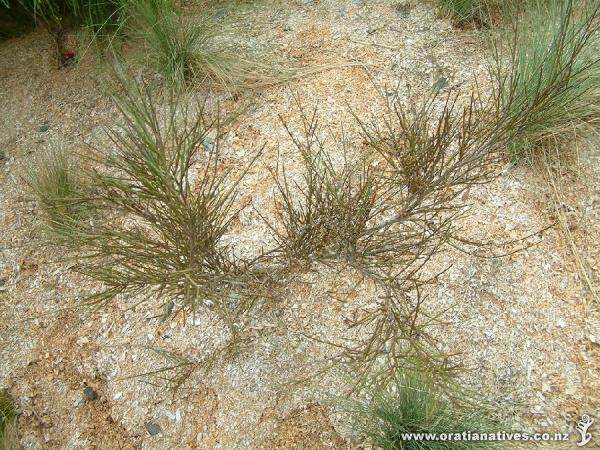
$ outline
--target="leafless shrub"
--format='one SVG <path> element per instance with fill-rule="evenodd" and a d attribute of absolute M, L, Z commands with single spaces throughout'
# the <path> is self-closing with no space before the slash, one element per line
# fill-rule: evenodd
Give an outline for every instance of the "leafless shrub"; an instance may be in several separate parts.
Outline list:
<path fill-rule="evenodd" d="M 320 135 L 315 111 L 309 116 L 302 113 L 302 140 L 288 131 L 301 155 L 304 166 L 303 186 L 293 185 L 300 198 L 296 201 L 284 169 L 277 179 L 283 230 L 276 235 L 283 258 L 302 258 L 306 260 L 347 261 L 377 282 L 382 294 L 375 307 L 363 313 L 351 326 L 359 337 L 342 345 L 339 359 L 350 363 L 358 375 L 358 383 L 374 375 L 382 382 L 399 370 L 426 364 L 432 371 L 449 372 L 456 368 L 449 356 L 438 350 L 426 331 L 438 318 L 429 316 L 424 304 L 427 286 L 435 281 L 436 277 L 424 278 L 423 267 L 446 244 L 453 240 L 456 220 L 466 212 L 462 195 L 473 186 L 491 181 L 494 175 L 493 165 L 500 154 L 499 150 L 511 139 L 495 114 L 494 105 L 484 106 L 474 94 L 463 107 L 459 107 L 457 94 L 440 100 L 438 92 L 421 103 L 407 107 L 396 94 L 388 101 L 386 113 L 370 122 L 357 118 L 368 154 L 361 165 L 348 163 L 347 158 L 337 167 Z M 348 150 L 342 145 L 343 156 Z"/>
<path fill-rule="evenodd" d="M 279 247 L 274 252 L 290 263 L 336 260 L 344 260 L 351 263 L 367 258 L 368 248 L 363 241 L 367 224 L 382 213 L 382 198 L 386 195 L 371 165 L 366 161 L 351 161 L 342 139 L 337 142 L 343 146 L 341 161 L 334 161 L 326 146 L 326 141 L 319 136 L 322 131 L 319 127 L 316 108 L 309 116 L 300 108 L 303 131 L 299 138 L 285 123 L 287 131 L 300 155 L 304 172 L 300 183 L 290 180 L 284 166 L 274 175 L 278 195 L 276 208 L 282 229 L 271 226 Z"/>
<path fill-rule="evenodd" d="M 235 180 L 219 161 L 219 138 L 221 122 L 207 120 L 202 103 L 195 105 L 199 111 L 184 108 L 179 94 L 171 94 L 166 100 L 166 111 L 162 112 L 146 86 L 129 86 L 116 101 L 124 121 L 123 129 L 108 132 L 116 150 L 107 155 L 97 152 L 97 168 L 91 176 L 95 181 L 95 206 L 103 218 L 81 231 L 77 237 L 84 255 L 76 270 L 102 283 L 106 288 L 89 299 L 94 303 L 103 303 L 118 294 L 143 295 L 155 294 L 163 300 L 165 308 L 177 311 L 182 309 L 193 312 L 200 307 L 209 308 L 233 326 L 238 315 L 247 310 L 260 295 L 260 276 L 250 269 L 251 263 L 234 258 L 231 246 L 224 244 L 222 239 L 236 213 L 233 209 L 238 184 L 245 171 Z M 210 130 L 216 130 L 216 141 L 211 141 Z"/>

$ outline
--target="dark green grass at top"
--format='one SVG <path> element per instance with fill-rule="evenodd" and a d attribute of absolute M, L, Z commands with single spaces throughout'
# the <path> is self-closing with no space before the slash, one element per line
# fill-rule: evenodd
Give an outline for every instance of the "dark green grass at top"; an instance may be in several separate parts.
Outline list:
<path fill-rule="evenodd" d="M 0 35 L 9 36 L 12 31 L 38 23 L 44 23 L 52 27 L 61 27 L 65 19 L 77 22 L 83 25 L 91 27 L 97 35 L 109 34 L 120 28 L 123 10 L 126 0 L 0 0 L 0 18 L 4 19 L 0 24 Z"/>
<path fill-rule="evenodd" d="M 385 388 L 379 388 L 371 393 L 371 400 L 360 404 L 356 409 L 359 429 L 373 444 L 385 450 L 446 450 L 479 449 L 484 450 L 505 448 L 501 442 L 456 440 L 438 441 L 403 440 L 402 433 L 430 433 L 460 435 L 464 432 L 479 433 L 493 433 L 504 429 L 487 418 L 484 409 L 475 407 L 471 400 L 470 406 L 460 406 L 450 401 L 441 388 L 436 385 L 432 376 L 421 372 L 406 371 L 397 375 L 394 381 Z"/>

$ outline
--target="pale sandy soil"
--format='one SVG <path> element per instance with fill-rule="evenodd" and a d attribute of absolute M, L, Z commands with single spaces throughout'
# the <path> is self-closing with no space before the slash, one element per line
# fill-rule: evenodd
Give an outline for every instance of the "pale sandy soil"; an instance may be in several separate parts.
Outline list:
<path fill-rule="evenodd" d="M 0 145 L 8 156 L 0 165 L 0 383 L 17 401 L 22 446 L 29 449 L 207 448 L 352 448 L 359 445 L 347 415 L 330 401 L 343 391 L 345 380 L 335 370 L 304 385 L 288 384 L 317 370 L 334 350 L 307 337 L 335 340 L 349 335 L 346 318 L 375 301 L 376 289 L 347 270 L 316 266 L 312 272 L 290 276 L 278 298 L 251 319 L 250 344 L 235 356 L 219 353 L 228 338 L 227 330 L 206 314 L 161 323 L 149 306 L 127 309 L 135 299 L 118 298 L 110 307 L 97 312 L 67 308 L 90 293 L 95 286 L 70 271 L 71 264 L 56 250 L 43 246 L 37 209 L 29 199 L 20 173 L 43 149 L 56 147 L 85 152 L 85 144 L 108 145 L 102 129 L 115 123 L 116 112 L 95 81 L 96 65 L 92 55 L 73 67 L 58 69 L 49 62 L 53 42 L 42 30 L 0 44 Z M 243 93 L 237 102 L 225 99 L 225 108 L 252 105 L 222 145 L 224 162 L 241 168 L 264 143 L 264 154 L 242 183 L 239 204 L 244 206 L 228 238 L 242 255 L 252 255 L 274 244 L 260 215 L 273 218 L 273 181 L 265 167 L 275 167 L 278 152 L 290 174 L 300 175 L 299 159 L 278 117 L 297 127 L 296 96 L 307 109 L 318 105 L 322 123 L 356 138 L 356 126 L 349 109 L 365 119 L 382 110 L 372 79 L 380 86 L 398 86 L 402 95 L 423 94 L 440 76 L 467 95 L 476 78 L 486 83 L 485 46 L 477 32 L 456 30 L 426 5 L 400 9 L 387 1 L 297 1 L 281 6 L 267 2 L 256 9 L 266 31 L 253 33 L 258 46 L 269 42 L 273 49 L 301 66 L 338 63 L 341 67 L 253 93 Z M 560 228 L 555 226 L 531 239 L 535 245 L 505 258 L 478 258 L 448 248 L 428 267 L 432 272 L 451 266 L 432 288 L 427 306 L 433 312 L 452 306 L 444 325 L 432 331 L 445 350 L 458 353 L 465 368 L 461 380 L 493 402 L 504 419 L 526 430 L 567 431 L 583 412 L 600 418 L 599 307 Z M 469 192 L 470 215 L 460 223 L 465 236 L 502 243 L 528 235 L 557 222 L 555 198 L 539 167 L 513 167 L 507 162 L 494 182 Z M 567 218 L 580 259 L 597 290 L 600 248 L 600 153 L 597 145 L 581 145 L 578 163 L 561 177 L 563 197 L 558 207 Z M 150 347 L 174 351 L 196 360 L 216 354 L 212 368 L 194 373 L 183 389 L 174 394 L 131 376 L 156 370 L 166 363 Z M 82 391 L 89 385 L 100 395 L 96 401 L 84 401 Z M 159 423 L 163 432 L 151 437 L 144 427 L 145 422 Z M 47 122 L 47 132 L 37 130 Z"/>

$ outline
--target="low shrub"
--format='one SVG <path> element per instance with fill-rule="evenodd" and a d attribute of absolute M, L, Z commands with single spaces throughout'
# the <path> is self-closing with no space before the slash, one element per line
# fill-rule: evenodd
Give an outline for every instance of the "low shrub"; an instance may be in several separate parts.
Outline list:
<path fill-rule="evenodd" d="M 301 184 L 289 180 L 284 165 L 274 176 L 278 194 L 276 209 L 281 227 L 271 226 L 278 244 L 277 253 L 289 263 L 308 262 L 315 260 L 344 260 L 348 262 L 359 262 L 368 256 L 364 240 L 368 223 L 379 215 L 383 188 L 371 166 L 366 161 L 358 162 L 349 160 L 345 150 L 341 161 L 333 161 L 324 141 L 318 135 L 323 131 L 319 128 L 316 109 L 309 117 L 300 107 L 303 133 L 301 137 L 296 137 L 286 124 L 286 129 L 300 155 L 304 171 Z"/>
<path fill-rule="evenodd" d="M 498 123 L 491 104 L 479 110 L 480 103 L 474 95 L 463 107 L 457 105 L 458 97 L 452 94 L 443 99 L 438 91 L 423 101 L 402 102 L 397 95 L 389 97 L 385 112 L 368 121 L 356 117 L 362 131 L 363 151 L 358 160 L 349 159 L 345 139 L 333 139 L 333 144 L 342 156 L 336 161 L 318 123 L 316 110 L 308 114 L 301 109 L 300 133 L 296 133 L 287 125 L 288 132 L 301 158 L 303 170 L 302 180 L 294 181 L 282 167 L 275 175 L 277 188 L 276 205 L 281 226 L 271 225 L 278 246 L 275 253 L 290 267 L 300 262 L 309 265 L 315 260 L 327 263 L 341 261 L 353 267 L 376 283 L 380 292 L 373 306 L 357 317 L 352 324 L 356 337 L 346 341 L 340 354 L 341 360 L 351 363 L 360 384 L 375 372 L 382 382 L 402 367 L 397 364 L 419 361 L 439 373 L 453 372 L 457 367 L 427 336 L 427 327 L 437 322 L 436 317 L 427 316 L 424 306 L 426 286 L 435 281 L 436 275 L 424 279 L 421 268 L 445 245 L 453 241 L 457 232 L 455 222 L 465 211 L 461 198 L 467 189 L 494 179 L 493 165 L 500 158 L 500 152 L 511 138 Z"/>
<path fill-rule="evenodd" d="M 126 87 L 117 99 L 124 123 L 123 128 L 108 131 L 115 148 L 108 154 L 99 151 L 96 158 L 96 169 L 90 176 L 94 181 L 94 207 L 101 217 L 79 232 L 77 239 L 84 256 L 76 270 L 104 284 L 105 289 L 92 297 L 91 302 L 102 303 L 118 294 L 143 295 L 158 294 L 173 313 L 183 309 L 190 311 L 203 307 L 216 311 L 221 317 L 232 321 L 256 299 L 259 280 L 249 269 L 249 264 L 234 257 L 232 247 L 222 241 L 235 214 L 233 207 L 238 184 L 245 171 L 237 178 L 233 179 L 229 170 L 220 165 L 219 138 L 221 122 L 206 120 L 202 102 L 187 109 L 177 93 L 166 99 L 154 96 L 147 86 Z M 163 99 L 167 106 L 163 111 L 157 106 Z M 217 141 L 213 143 L 210 136 L 216 129 Z"/>

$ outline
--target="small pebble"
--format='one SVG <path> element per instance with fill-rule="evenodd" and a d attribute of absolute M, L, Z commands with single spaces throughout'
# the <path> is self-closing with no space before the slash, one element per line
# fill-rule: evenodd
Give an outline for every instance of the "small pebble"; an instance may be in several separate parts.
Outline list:
<path fill-rule="evenodd" d="M 160 425 L 150 422 L 145 422 L 144 426 L 148 432 L 151 436 L 154 436 L 158 434 L 162 431 Z"/>
<path fill-rule="evenodd" d="M 433 84 L 432 89 L 435 91 L 439 91 L 449 85 L 448 80 L 447 78 L 443 77 L 441 77 Z"/>
<path fill-rule="evenodd" d="M 98 394 L 90 387 L 86 387 L 83 391 L 84 398 L 88 401 L 94 401 L 98 398 Z"/>

